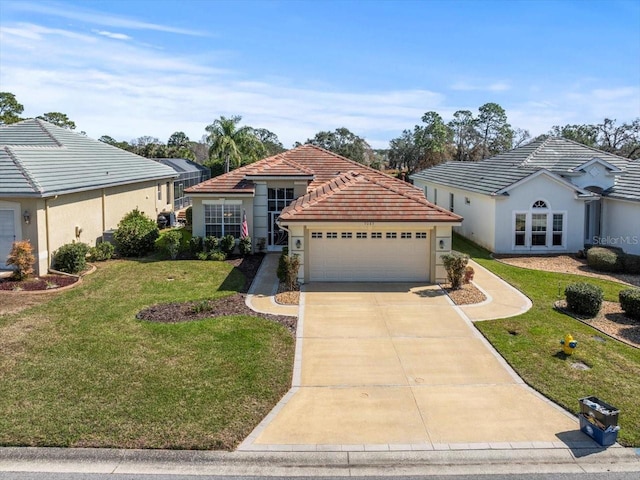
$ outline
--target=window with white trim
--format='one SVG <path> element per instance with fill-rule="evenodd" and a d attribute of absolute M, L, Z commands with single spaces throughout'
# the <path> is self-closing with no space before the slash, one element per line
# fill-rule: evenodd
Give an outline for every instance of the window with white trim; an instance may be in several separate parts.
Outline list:
<path fill-rule="evenodd" d="M 219 238 L 227 235 L 231 235 L 240 239 L 242 218 L 242 205 L 238 204 L 204 204 L 205 224 L 205 235 Z"/>
<path fill-rule="evenodd" d="M 351 239 L 352 237 L 352 232 L 342 232 L 341 234 L 341 238 L 344 239 Z"/>
<path fill-rule="evenodd" d="M 427 232 L 416 232 L 415 234 L 415 238 L 418 239 L 426 239 L 427 237 Z"/>
<path fill-rule="evenodd" d="M 552 232 L 552 246 L 563 246 L 564 219 L 564 215 L 561 213 L 553 213 Z"/>
<path fill-rule="evenodd" d="M 454 194 L 452 193 L 450 193 L 449 200 L 449 209 L 453 214 L 454 210 Z"/>
<path fill-rule="evenodd" d="M 366 239 L 367 237 L 367 232 L 356 232 L 356 238 L 359 239 Z"/>
<path fill-rule="evenodd" d="M 529 211 L 514 212 L 513 222 L 513 242 L 514 248 L 523 248 L 540 249 L 565 246 L 566 212 L 562 212 L 552 211 L 548 202 L 541 200 L 537 200 L 531 204 Z"/>
<path fill-rule="evenodd" d="M 158 183 L 157 186 L 157 199 L 158 201 L 162 201 L 162 185 Z"/>
<path fill-rule="evenodd" d="M 411 239 L 412 237 L 412 233 L 410 232 L 401 232 L 401 239 Z"/>
<path fill-rule="evenodd" d="M 515 215 L 515 246 L 526 246 L 526 220 L 527 214 L 523 213 L 519 213 Z"/>
<path fill-rule="evenodd" d="M 432 202 L 436 205 L 438 205 L 438 192 L 437 188 L 434 188 L 434 202 Z"/>
<path fill-rule="evenodd" d="M 387 232 L 386 234 L 386 238 L 389 239 L 396 239 L 397 237 L 397 233 L 395 232 Z"/>
<path fill-rule="evenodd" d="M 311 237 L 311 238 L 318 239 L 324 238 L 322 232 L 312 232 Z"/>
<path fill-rule="evenodd" d="M 382 239 L 382 233 L 380 232 L 372 232 L 371 234 L 371 238 L 374 239 Z"/>

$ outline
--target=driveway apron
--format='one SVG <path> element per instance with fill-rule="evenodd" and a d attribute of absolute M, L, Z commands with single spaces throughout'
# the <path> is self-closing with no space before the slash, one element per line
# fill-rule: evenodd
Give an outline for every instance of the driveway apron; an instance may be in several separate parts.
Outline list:
<path fill-rule="evenodd" d="M 330 449 L 335 447 L 354 450 L 560 447 L 567 443 L 589 441 L 579 430 L 576 419 L 529 388 L 513 372 L 472 325 L 462 310 L 454 306 L 439 287 L 402 284 L 308 284 L 302 296 L 293 389 L 243 444 L 240 449 Z"/>

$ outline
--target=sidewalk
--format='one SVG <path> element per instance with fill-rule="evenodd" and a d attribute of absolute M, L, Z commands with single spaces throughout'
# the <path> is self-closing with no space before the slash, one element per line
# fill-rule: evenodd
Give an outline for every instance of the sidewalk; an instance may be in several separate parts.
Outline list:
<path fill-rule="evenodd" d="M 246 299 L 246 305 L 253 310 L 260 313 L 268 314 L 292 316 L 298 316 L 299 307 L 296 305 L 282 305 L 275 302 L 275 296 L 278 286 L 278 279 L 276 274 L 279 257 L 278 253 L 270 253 L 265 256 L 248 292 Z"/>

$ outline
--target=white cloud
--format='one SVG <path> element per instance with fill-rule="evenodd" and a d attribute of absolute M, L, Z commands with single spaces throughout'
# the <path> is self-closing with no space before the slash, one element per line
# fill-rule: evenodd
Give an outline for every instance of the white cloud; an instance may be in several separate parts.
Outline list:
<path fill-rule="evenodd" d="M 490 83 L 471 83 L 467 81 L 458 81 L 450 86 L 450 89 L 456 91 L 480 91 L 499 92 L 506 91 L 511 89 L 511 85 L 507 82 L 503 81 L 498 81 Z"/>
<path fill-rule="evenodd" d="M 110 31 L 98 30 L 93 30 L 93 32 L 106 37 L 119 40 L 130 40 L 133 38 L 125 34 L 109 32 Z"/>
<path fill-rule="evenodd" d="M 27 1 L 8 4 L 2 7 L 9 9 L 58 17 L 85 22 L 90 24 L 137 30 L 148 30 L 192 36 L 208 36 L 205 32 L 189 29 L 185 29 L 135 20 L 119 16 L 111 15 L 86 9 L 82 9 L 75 7 L 71 9 L 60 6 L 49 6 L 41 3 L 29 2 Z"/>

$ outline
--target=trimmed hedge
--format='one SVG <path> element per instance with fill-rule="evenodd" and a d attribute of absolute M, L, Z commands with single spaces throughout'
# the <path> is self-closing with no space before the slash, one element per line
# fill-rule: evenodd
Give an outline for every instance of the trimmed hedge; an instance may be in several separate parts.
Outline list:
<path fill-rule="evenodd" d="M 58 250 L 54 252 L 53 265 L 53 269 L 70 274 L 76 274 L 82 271 L 86 268 L 86 258 L 89 251 L 89 245 L 79 242 L 62 245 Z"/>
<path fill-rule="evenodd" d="M 587 264 L 592 268 L 599 271 L 608 272 L 620 272 L 623 270 L 623 266 L 621 256 L 619 253 L 613 250 L 601 247 L 592 247 L 587 252 Z"/>
<path fill-rule="evenodd" d="M 624 254 L 622 258 L 623 269 L 625 273 L 634 274 L 640 274 L 640 255 Z"/>
<path fill-rule="evenodd" d="M 565 295 L 568 308 L 575 313 L 592 317 L 598 314 L 601 307 L 604 296 L 602 288 L 595 285 L 583 282 L 579 282 L 568 285 L 565 289 Z"/>
<path fill-rule="evenodd" d="M 118 225 L 117 229 L 114 233 L 114 239 L 118 253 L 124 257 L 141 257 L 154 250 L 155 246 L 155 241 L 159 236 L 159 230 L 156 221 L 147 216 L 136 208 L 125 215 Z"/>
<path fill-rule="evenodd" d="M 632 318 L 640 320 L 640 289 L 627 289 L 619 292 L 619 300 L 622 308 L 626 315 Z"/>
<path fill-rule="evenodd" d="M 95 246 L 89 249 L 89 260 L 93 262 L 100 261 L 104 261 L 108 260 L 112 258 L 115 250 L 115 248 L 109 241 L 104 241 Z"/>
<path fill-rule="evenodd" d="M 460 289 L 462 284 L 469 258 L 468 255 L 457 252 L 453 252 L 450 254 L 446 254 L 441 257 L 447 274 L 448 280 L 451 285 L 452 290 Z"/>

